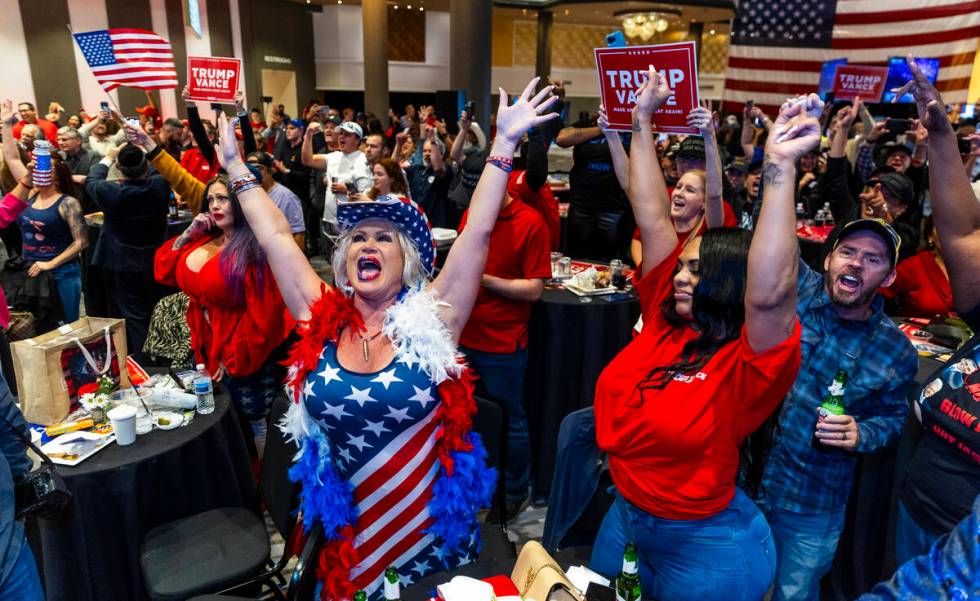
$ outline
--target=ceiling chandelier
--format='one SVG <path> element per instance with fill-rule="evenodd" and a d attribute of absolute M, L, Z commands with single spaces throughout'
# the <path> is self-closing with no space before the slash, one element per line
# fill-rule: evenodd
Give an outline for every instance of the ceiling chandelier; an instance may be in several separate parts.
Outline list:
<path fill-rule="evenodd" d="M 657 34 L 662 33 L 667 30 L 670 24 L 667 17 L 676 16 L 668 12 L 654 11 L 646 12 L 632 12 L 615 15 L 622 17 L 622 24 L 625 35 L 631 38 L 639 38 L 646 43 Z"/>

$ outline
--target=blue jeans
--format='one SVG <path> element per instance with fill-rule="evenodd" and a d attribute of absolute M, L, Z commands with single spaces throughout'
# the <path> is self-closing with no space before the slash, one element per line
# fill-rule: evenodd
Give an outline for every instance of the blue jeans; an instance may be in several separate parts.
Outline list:
<path fill-rule="evenodd" d="M 77 259 L 73 259 L 68 262 L 56 268 L 50 272 L 57 288 L 59 296 L 66 315 L 66 321 L 70 323 L 79 319 L 80 303 L 82 290 L 80 266 Z"/>
<path fill-rule="evenodd" d="M 913 558 L 928 553 L 933 545 L 942 535 L 932 533 L 919 526 L 900 500 L 896 529 L 896 563 L 900 565 Z"/>
<path fill-rule="evenodd" d="M 737 489 L 735 496 L 727 508 L 715 516 L 698 520 L 672 520 L 655 517 L 636 507 L 619 495 L 605 517 L 594 545 L 590 568 L 603 575 L 613 577 L 621 571 L 624 547 L 627 542 L 635 542 L 638 547 L 639 573 L 643 595 L 665 601 L 697 599 L 701 601 L 758 601 L 766 594 L 775 573 L 775 551 L 769 527 L 760 510 L 741 490 Z"/>
<path fill-rule="evenodd" d="M 7 578 L 0 585 L 0 599 L 6 599 L 22 601 L 44 601 L 44 595 L 36 565 L 31 549 L 25 540 L 15 563 Z"/>
<path fill-rule="evenodd" d="M 775 586 L 772 601 L 792 600 L 797 601 L 818 600 L 820 580 L 831 568 L 845 519 L 844 509 L 837 512 L 814 514 L 801 514 L 768 505 L 766 512 L 775 543 L 778 562 Z"/>
<path fill-rule="evenodd" d="M 528 488 L 530 473 L 530 441 L 523 394 L 524 379 L 527 362 L 527 349 L 520 349 L 512 353 L 493 353 L 480 351 L 464 347 L 460 347 L 465 354 L 471 367 L 477 372 L 483 387 L 491 396 L 505 404 L 508 414 L 507 453 L 507 462 L 505 474 L 505 489 L 507 501 L 511 502 L 522 501 L 528 496 Z"/>

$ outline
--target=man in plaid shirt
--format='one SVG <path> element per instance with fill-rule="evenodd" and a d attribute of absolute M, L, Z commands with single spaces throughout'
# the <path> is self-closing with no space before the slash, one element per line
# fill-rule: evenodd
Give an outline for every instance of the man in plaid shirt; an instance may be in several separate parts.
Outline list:
<path fill-rule="evenodd" d="M 797 311 L 802 327 L 802 360 L 797 380 L 784 401 L 779 419 L 780 435 L 771 450 L 764 477 L 764 495 L 760 502 L 770 523 L 778 555 L 774 601 L 818 599 L 820 578 L 830 569 L 843 524 L 858 454 L 874 452 L 896 440 L 903 428 L 908 410 L 907 388 L 917 372 L 917 355 L 908 339 L 883 312 L 877 288 L 893 283 L 900 240 L 897 233 L 882 220 L 860 219 L 846 225 L 825 264 L 826 274 L 821 276 L 800 261 Z M 821 417 L 817 412 L 838 370 L 846 371 L 845 415 Z"/>

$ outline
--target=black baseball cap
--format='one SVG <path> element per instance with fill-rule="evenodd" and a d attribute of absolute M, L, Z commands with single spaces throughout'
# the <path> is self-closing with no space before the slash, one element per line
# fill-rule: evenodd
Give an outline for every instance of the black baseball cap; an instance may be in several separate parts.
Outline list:
<path fill-rule="evenodd" d="M 901 245 L 901 238 L 891 225 L 882 219 L 874 218 L 864 218 L 849 222 L 842 228 L 834 244 L 835 249 L 845 238 L 854 233 L 860 231 L 869 231 L 875 233 L 885 242 L 893 268 L 896 266 Z"/>
<path fill-rule="evenodd" d="M 741 158 L 736 158 L 728 165 L 727 170 L 732 171 L 736 171 L 740 172 L 744 174 L 749 172 L 750 165 L 747 159 Z"/>
<path fill-rule="evenodd" d="M 688 135 L 680 144 L 677 153 L 677 157 L 687 157 L 704 160 L 705 158 L 705 147 L 703 138 L 695 135 Z"/>
<path fill-rule="evenodd" d="M 877 162 L 880 164 L 884 164 L 891 155 L 897 152 L 905 154 L 911 158 L 912 154 L 911 150 L 906 145 L 892 142 L 880 145 L 876 150 L 877 156 Z"/>

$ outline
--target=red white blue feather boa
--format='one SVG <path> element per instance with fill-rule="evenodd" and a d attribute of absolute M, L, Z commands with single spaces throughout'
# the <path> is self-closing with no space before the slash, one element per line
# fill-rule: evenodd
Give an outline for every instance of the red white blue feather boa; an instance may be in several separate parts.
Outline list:
<path fill-rule="evenodd" d="M 430 530 L 450 553 L 461 553 L 474 534 L 479 538 L 476 514 L 480 508 L 488 506 L 496 481 L 495 471 L 486 466 L 486 452 L 478 434 L 470 431 L 476 407 L 473 397 L 473 375 L 465 365 L 446 327 L 439 318 L 436 310 L 440 302 L 433 291 L 411 291 L 387 311 L 384 332 L 392 342 L 399 360 L 418 365 L 434 380 L 441 400 L 436 417 L 440 425 L 436 435 L 441 467 L 428 508 L 436 520 Z M 323 286 L 320 297 L 311 307 L 311 320 L 298 324 L 300 339 L 292 348 L 287 363 L 290 367 L 287 384 L 294 401 L 279 427 L 301 447 L 290 473 L 291 479 L 302 482 L 301 508 L 306 531 L 318 520 L 322 522 L 327 539 L 318 561 L 318 574 L 323 584 L 321 599 L 335 601 L 350 599 L 355 591 L 348 574 L 359 562 L 353 539 L 357 516 L 352 497 L 352 486 L 340 476 L 332 460 L 329 440 L 308 414 L 301 397 L 307 375 L 317 366 L 326 341 L 335 341 L 343 327 L 350 327 L 356 332 L 364 332 L 363 322 L 351 299 L 339 291 Z"/>

